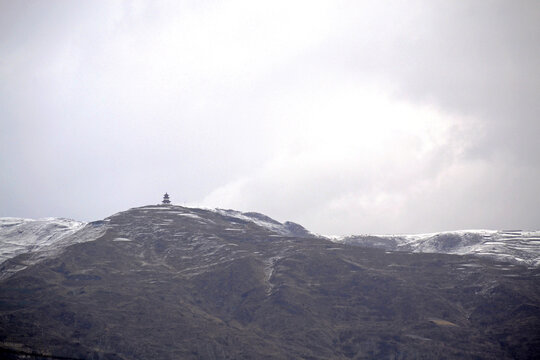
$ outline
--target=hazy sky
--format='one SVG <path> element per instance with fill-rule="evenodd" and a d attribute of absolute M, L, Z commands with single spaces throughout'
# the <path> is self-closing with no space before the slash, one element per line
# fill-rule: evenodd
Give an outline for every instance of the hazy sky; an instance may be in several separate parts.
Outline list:
<path fill-rule="evenodd" d="M 376 233 L 408 233 L 477 228 L 540 229 L 540 2 L 535 0 L 429 1 L 290 0 L 254 1 L 0 1 L 0 216 L 33 217 L 63 217 L 94 221 L 130 207 L 158 203 L 166 190 L 174 203 L 262 212 L 281 221 L 292 220 L 323 234 Z"/>

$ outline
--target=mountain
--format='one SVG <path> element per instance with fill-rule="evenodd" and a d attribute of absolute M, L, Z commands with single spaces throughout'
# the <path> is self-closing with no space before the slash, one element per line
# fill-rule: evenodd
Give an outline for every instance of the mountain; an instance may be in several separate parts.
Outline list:
<path fill-rule="evenodd" d="M 333 241 L 354 245 L 377 248 L 393 251 L 456 254 L 463 255 L 475 255 L 512 263 L 540 267 L 540 231 L 506 230 L 501 231 L 485 230 L 469 230 L 427 234 L 409 235 L 356 235 L 344 237 L 334 237 Z"/>
<path fill-rule="evenodd" d="M 392 251 L 333 242 L 292 223 L 280 223 L 262 214 L 237 212 L 232 210 L 210 210 L 160 205 L 135 208 L 111 216 L 101 221 L 86 224 L 58 219 L 39 220 L 3 219 L 0 225 L 2 263 L 0 267 L 0 358 L 7 359 L 443 359 L 535 359 L 540 352 L 540 269 L 476 256 Z"/>
<path fill-rule="evenodd" d="M 14 272 L 25 269 L 29 265 L 34 264 L 42 260 L 59 254 L 63 248 L 76 243 L 93 240 L 97 238 L 101 233 L 98 226 L 99 222 L 87 226 L 87 223 L 67 219 L 57 218 L 48 218 L 36 220 L 31 219 L 11 218 L 0 218 L 0 279 L 8 277 Z M 25 261 L 18 263 L 7 261 L 18 256 Z"/>

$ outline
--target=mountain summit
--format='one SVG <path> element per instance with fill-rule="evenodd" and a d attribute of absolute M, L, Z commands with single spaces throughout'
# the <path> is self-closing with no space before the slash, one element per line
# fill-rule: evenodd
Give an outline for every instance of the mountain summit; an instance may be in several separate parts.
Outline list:
<path fill-rule="evenodd" d="M 540 351 L 540 272 L 539 268 L 498 262 L 488 258 L 430 253 L 411 253 L 337 243 L 311 233 L 298 224 L 278 222 L 262 214 L 222 210 L 193 209 L 166 204 L 131 209 L 89 224 L 49 219 L 40 224 L 20 219 L 4 219 L 0 224 L 3 261 L 0 265 L 0 357 L 7 359 L 313 359 L 533 359 Z M 55 227 L 46 221 L 57 221 Z"/>

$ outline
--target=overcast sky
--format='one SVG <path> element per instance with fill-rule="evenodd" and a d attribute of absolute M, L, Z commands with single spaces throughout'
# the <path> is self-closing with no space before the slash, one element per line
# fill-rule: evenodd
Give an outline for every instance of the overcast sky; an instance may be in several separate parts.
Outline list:
<path fill-rule="evenodd" d="M 282 0 L 264 1 L 5 1 L 0 1 L 0 216 L 30 217 L 67 217 L 85 221 L 100 219 L 131 207 L 158 203 L 166 190 L 175 204 L 258 211 L 282 221 L 293 220 L 320 234 L 383 233 L 412 233 L 475 228 L 540 229 L 540 2 L 535 0 L 437 1 Z"/>

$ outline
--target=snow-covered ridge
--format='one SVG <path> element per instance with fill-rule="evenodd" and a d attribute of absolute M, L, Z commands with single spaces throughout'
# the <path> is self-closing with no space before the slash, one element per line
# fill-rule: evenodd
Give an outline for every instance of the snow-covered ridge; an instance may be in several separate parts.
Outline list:
<path fill-rule="evenodd" d="M 175 214 L 181 217 L 195 219 L 201 222 L 211 221 L 201 213 L 201 210 L 212 212 L 228 218 L 241 220 L 241 222 L 249 222 L 269 230 L 273 232 L 277 235 L 299 237 L 321 237 L 312 233 L 299 224 L 288 221 L 281 223 L 263 214 L 255 212 L 242 212 L 230 209 L 208 208 L 193 208 L 171 204 L 165 205 L 159 204 L 157 205 L 151 205 L 133 208 L 128 210 L 140 210 L 150 214 L 154 212 L 160 214 Z M 234 228 L 225 229 L 225 230 L 234 231 L 239 231 L 242 229 Z M 123 213 L 121 212 L 106 218 L 109 219 Z"/>
<path fill-rule="evenodd" d="M 475 255 L 530 266 L 540 267 L 540 231 L 504 230 L 464 230 L 435 233 L 407 235 L 357 235 L 342 237 L 325 237 L 335 242 L 368 247 L 380 248 L 385 250 L 424 253 L 442 253 L 464 255 Z M 16 218 L 0 218 L 0 277 L 4 277 L 29 265 L 60 253 L 65 247 L 76 243 L 95 240 L 101 236 L 110 225 L 109 221 L 120 212 L 102 221 L 89 223 L 59 218 L 46 218 L 37 220 Z M 171 205 L 167 206 L 159 205 L 136 208 L 144 214 L 156 212 L 170 217 L 152 225 L 159 228 L 172 222 L 177 218 L 192 221 L 194 225 L 200 224 L 204 226 L 213 223 L 211 215 L 205 216 L 205 210 L 231 219 L 231 226 L 222 231 L 244 231 L 233 219 L 238 219 L 240 223 L 251 223 L 269 230 L 275 234 L 269 236 L 306 237 L 320 237 L 308 231 L 300 225 L 290 222 L 281 223 L 265 215 L 258 213 L 219 209 L 198 209 Z M 12 259 L 21 254 L 28 254 L 22 261 L 6 263 L 7 260 Z M 127 241 L 129 237 L 125 239 L 119 237 L 115 241 Z M 134 222 L 134 232 L 138 228 Z"/>
<path fill-rule="evenodd" d="M 83 222 L 61 218 L 26 219 L 22 218 L 0 218 L 0 266 L 8 260 L 22 254 L 29 254 L 30 256 L 19 266 L 4 270 L 2 276 L 6 276 L 9 273 L 20 270 L 47 257 L 57 254 L 64 248 L 69 245 L 80 242 L 95 240 L 104 230 L 102 225 Z"/>
<path fill-rule="evenodd" d="M 255 212 L 240 212 L 235 210 L 225 209 L 209 209 L 224 216 L 236 218 L 245 221 L 251 222 L 257 225 L 268 229 L 271 231 L 284 236 L 309 237 L 314 237 L 317 236 L 298 224 L 288 221 L 281 223 L 263 214 Z"/>
<path fill-rule="evenodd" d="M 22 253 L 35 252 L 51 246 L 67 236 L 81 229 L 87 223 L 67 219 L 55 218 L 32 219 L 12 218 L 0 218 L 0 263 L 10 258 L 12 258 Z"/>
<path fill-rule="evenodd" d="M 387 250 L 423 253 L 441 253 L 465 255 L 474 255 L 536 267 L 540 266 L 540 231 L 506 230 L 462 230 L 437 233 L 406 235 L 357 235 L 342 237 L 329 237 L 334 241 L 354 245 L 379 248 Z"/>

